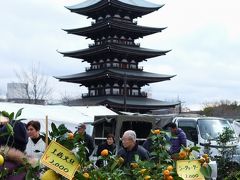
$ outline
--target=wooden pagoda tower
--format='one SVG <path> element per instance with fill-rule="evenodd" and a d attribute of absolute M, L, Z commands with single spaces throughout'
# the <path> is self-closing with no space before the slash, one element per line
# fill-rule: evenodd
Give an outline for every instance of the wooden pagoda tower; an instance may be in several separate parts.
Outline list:
<path fill-rule="evenodd" d="M 142 0 L 89 0 L 73 6 L 67 7 L 71 12 L 78 13 L 94 20 L 90 26 L 81 28 L 64 30 L 68 33 L 83 36 L 94 41 L 88 48 L 69 52 L 61 52 L 64 56 L 81 59 L 89 63 L 91 67 L 87 67 L 85 72 L 65 76 L 55 77 L 61 81 L 80 84 L 88 88 L 88 93 L 82 95 L 82 99 L 75 101 L 75 105 L 105 105 L 110 108 L 115 110 L 124 111 L 146 113 L 151 110 L 171 108 L 179 104 L 178 102 L 167 102 L 148 98 L 146 93 L 141 91 L 142 87 L 151 83 L 159 82 L 169 80 L 175 76 L 145 72 L 139 64 L 149 58 L 165 55 L 168 51 L 148 49 L 140 47 L 140 44 L 135 43 L 135 40 L 154 33 L 161 32 L 164 28 L 156 28 L 136 25 L 138 24 L 134 19 L 155 11 L 164 5 L 158 5 Z"/>

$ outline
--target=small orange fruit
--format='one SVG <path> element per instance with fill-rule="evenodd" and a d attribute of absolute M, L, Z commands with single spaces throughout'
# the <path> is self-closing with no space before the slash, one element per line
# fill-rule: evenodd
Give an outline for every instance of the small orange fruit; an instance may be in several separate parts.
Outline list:
<path fill-rule="evenodd" d="M 66 134 L 68 135 L 68 139 L 74 139 L 74 135 L 75 134 L 71 133 Z"/>
<path fill-rule="evenodd" d="M 210 162 L 210 158 L 208 157 L 205 158 L 206 163 L 209 163 Z"/>
<path fill-rule="evenodd" d="M 130 166 L 134 169 L 139 167 L 140 166 L 136 163 L 131 163 Z"/>
<path fill-rule="evenodd" d="M 90 176 L 86 171 L 84 174 L 83 172 L 83 176 L 85 179 L 89 179 L 90 177 Z"/>
<path fill-rule="evenodd" d="M 157 130 L 154 130 L 154 134 L 160 134 L 160 130 L 159 129 L 155 129 Z"/>
<path fill-rule="evenodd" d="M 108 156 L 109 152 L 107 149 L 105 149 L 101 151 L 101 156 L 104 157 Z"/>
<path fill-rule="evenodd" d="M 124 159 L 121 157 L 120 156 L 117 160 L 117 163 L 120 165 L 124 163 Z"/>
<path fill-rule="evenodd" d="M 183 159 L 187 156 L 187 152 L 186 151 L 183 151 L 179 152 L 179 156 L 182 160 Z"/>
<path fill-rule="evenodd" d="M 172 180 L 175 179 L 171 176 L 167 176 L 166 180 L 167 179 L 168 180 Z"/>
<path fill-rule="evenodd" d="M 205 161 L 205 158 L 201 157 L 199 160 L 199 161 L 202 165 Z"/>
<path fill-rule="evenodd" d="M 142 175 L 146 172 L 146 169 L 141 169 L 140 172 Z"/>
<path fill-rule="evenodd" d="M 170 174 L 169 170 L 164 170 L 163 172 L 164 176 L 169 176 Z"/>
<path fill-rule="evenodd" d="M 208 156 L 208 154 L 203 154 L 202 157 L 206 159 Z"/>
<path fill-rule="evenodd" d="M 60 176 L 54 171 L 50 169 L 48 169 L 48 170 L 44 172 L 45 173 L 41 176 L 41 180 L 59 180 Z"/>
<path fill-rule="evenodd" d="M 147 175 L 144 177 L 144 180 L 150 180 L 151 178 L 151 176 Z"/>
<path fill-rule="evenodd" d="M 168 171 L 172 171 L 173 170 L 173 166 L 171 165 L 170 164 L 167 168 Z"/>
<path fill-rule="evenodd" d="M 4 163 L 4 158 L 0 153 L 0 165 L 1 167 Z"/>

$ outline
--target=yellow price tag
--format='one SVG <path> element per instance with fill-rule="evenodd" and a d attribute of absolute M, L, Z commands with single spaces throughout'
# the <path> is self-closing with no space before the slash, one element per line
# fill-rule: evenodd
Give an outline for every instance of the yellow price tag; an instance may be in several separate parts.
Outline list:
<path fill-rule="evenodd" d="M 201 163 L 197 160 L 178 160 L 176 164 L 177 174 L 185 180 L 205 180 L 205 179 L 201 172 L 200 173 Z"/>
<path fill-rule="evenodd" d="M 60 144 L 54 141 L 52 141 L 47 148 L 40 161 L 42 164 L 46 166 L 65 177 L 68 179 L 72 179 L 73 178 L 75 173 L 79 167 L 80 165 L 77 159 L 73 153 L 66 148 Z"/>

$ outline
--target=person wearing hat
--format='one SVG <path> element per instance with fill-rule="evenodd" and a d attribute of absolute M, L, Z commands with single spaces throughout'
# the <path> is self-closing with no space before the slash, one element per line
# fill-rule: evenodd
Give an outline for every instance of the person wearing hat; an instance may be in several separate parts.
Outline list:
<path fill-rule="evenodd" d="M 86 133 L 86 125 L 82 123 L 77 127 L 78 131 L 78 132 L 83 139 L 86 146 L 88 150 L 86 153 L 86 160 L 89 161 L 89 157 L 90 157 L 94 149 L 94 145 L 92 137 Z"/>

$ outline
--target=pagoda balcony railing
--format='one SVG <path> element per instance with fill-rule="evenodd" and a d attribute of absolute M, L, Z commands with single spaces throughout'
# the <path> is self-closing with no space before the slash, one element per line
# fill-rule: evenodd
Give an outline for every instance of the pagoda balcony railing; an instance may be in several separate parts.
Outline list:
<path fill-rule="evenodd" d="M 94 42 L 96 43 L 89 44 L 88 47 L 92 47 L 101 45 L 106 44 L 115 44 L 124 45 L 131 46 L 140 47 L 140 43 L 135 43 L 132 41 L 119 39 L 117 38 L 111 38 L 107 39 L 101 40 Z"/>
<path fill-rule="evenodd" d="M 129 66 L 131 67 L 123 67 L 112 65 L 112 64 L 107 66 L 106 64 L 103 64 L 98 67 L 91 67 L 93 66 L 89 67 L 87 67 L 86 66 L 85 71 L 98 70 L 99 69 L 112 68 L 121 69 L 125 69 L 136 70 L 143 71 L 143 66 L 133 67 Z"/>
<path fill-rule="evenodd" d="M 133 20 L 133 21 L 129 19 L 120 18 L 116 17 L 105 17 L 107 18 L 103 18 L 99 20 L 96 20 L 96 22 L 94 21 L 91 22 L 91 25 L 93 25 L 97 23 L 102 23 L 106 21 L 113 20 L 124 22 L 129 23 L 137 24 L 137 20 Z"/>
<path fill-rule="evenodd" d="M 124 95 L 123 91 L 122 93 L 118 92 L 107 93 L 103 92 L 105 93 L 91 94 L 87 93 L 83 93 L 82 96 L 83 98 L 88 97 L 93 97 L 108 96 L 122 96 L 120 97 L 124 96 Z M 129 97 L 147 97 L 147 93 L 146 92 L 142 92 L 139 94 L 130 94 L 132 95 L 128 94 L 125 96 Z"/>
<path fill-rule="evenodd" d="M 124 22 L 137 24 L 137 20 L 133 21 L 130 19 L 126 19 L 118 17 L 106 17 L 104 18 L 103 18 L 99 20 L 96 21 L 96 23 L 99 23 L 111 20 L 114 20 Z M 93 24 L 95 23 L 94 21 Z"/>
<path fill-rule="evenodd" d="M 137 23 L 136 19 L 135 21 L 132 21 L 127 19 L 121 18 L 113 17 L 111 18 L 107 18 L 110 19 L 115 20 L 123 22 L 132 23 L 137 24 Z"/>

